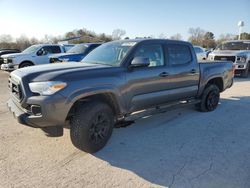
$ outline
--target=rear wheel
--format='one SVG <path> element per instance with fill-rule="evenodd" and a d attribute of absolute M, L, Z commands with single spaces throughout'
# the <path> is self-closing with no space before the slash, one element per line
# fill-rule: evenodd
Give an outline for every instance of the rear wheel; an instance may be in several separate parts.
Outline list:
<path fill-rule="evenodd" d="M 212 111 L 216 109 L 218 105 L 220 97 L 220 92 L 219 88 L 215 85 L 210 85 L 206 87 L 203 93 L 201 98 L 201 102 L 200 103 L 196 105 L 200 111 L 205 112 Z"/>
<path fill-rule="evenodd" d="M 71 127 L 70 130 L 71 141 L 75 147 L 86 152 L 93 153 L 98 151 L 104 147 L 109 139 L 112 133 L 114 125 L 114 114 L 112 110 L 108 104 L 100 102 L 89 102 L 81 105 L 77 108 L 75 113 L 71 119 L 70 124 Z"/>

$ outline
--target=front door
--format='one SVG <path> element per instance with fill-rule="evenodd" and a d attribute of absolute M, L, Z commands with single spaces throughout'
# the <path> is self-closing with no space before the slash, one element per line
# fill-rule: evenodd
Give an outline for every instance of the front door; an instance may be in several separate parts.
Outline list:
<path fill-rule="evenodd" d="M 127 71 L 126 77 L 127 81 L 128 105 L 129 112 L 131 112 L 144 109 L 156 104 L 161 104 L 164 100 L 164 92 L 168 86 L 168 79 L 166 74 L 167 70 L 167 67 L 165 63 L 163 46 L 160 44 L 142 44 L 138 46 L 133 56 L 133 58 L 137 57 L 141 57 L 148 58 L 151 64 L 147 67 L 138 67 L 131 70 Z"/>

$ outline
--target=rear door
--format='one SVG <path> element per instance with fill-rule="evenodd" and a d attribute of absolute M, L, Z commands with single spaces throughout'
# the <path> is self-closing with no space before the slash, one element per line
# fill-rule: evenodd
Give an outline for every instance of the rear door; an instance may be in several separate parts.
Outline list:
<path fill-rule="evenodd" d="M 177 100 L 189 98 L 196 96 L 197 92 L 198 92 L 199 78 L 200 71 L 199 70 L 199 66 L 196 59 L 195 55 L 192 50 L 190 45 L 183 43 L 168 43 L 165 45 L 165 49 L 166 59 L 168 63 L 168 86 L 171 90 L 169 93 L 169 99 L 172 100 Z"/>

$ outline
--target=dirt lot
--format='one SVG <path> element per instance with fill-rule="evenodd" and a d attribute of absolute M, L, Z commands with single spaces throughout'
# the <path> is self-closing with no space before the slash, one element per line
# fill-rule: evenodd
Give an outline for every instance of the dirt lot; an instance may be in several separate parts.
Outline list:
<path fill-rule="evenodd" d="M 250 79 L 236 79 L 234 86 L 222 94 L 221 103 L 216 111 L 209 113 L 200 113 L 191 108 L 180 109 L 140 120 L 126 128 L 115 129 L 112 138 L 104 149 L 93 155 L 85 153 L 74 148 L 70 141 L 69 130 L 64 130 L 63 137 L 50 137 L 41 130 L 22 126 L 7 112 L 6 103 L 8 98 L 7 85 L 8 73 L 0 71 L 0 187 L 122 187 L 195 187 L 205 187 L 250 188 L 250 122 L 249 118 L 250 104 Z"/>

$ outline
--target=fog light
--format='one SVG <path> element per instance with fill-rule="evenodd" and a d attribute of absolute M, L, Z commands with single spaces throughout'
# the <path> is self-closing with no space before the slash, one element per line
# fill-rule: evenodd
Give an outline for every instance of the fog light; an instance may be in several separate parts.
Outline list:
<path fill-rule="evenodd" d="M 42 115 L 41 108 L 39 105 L 31 105 L 31 111 L 35 116 L 39 116 Z"/>
<path fill-rule="evenodd" d="M 238 68 L 244 68 L 244 65 L 238 65 Z"/>

